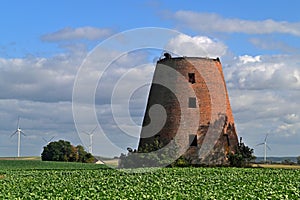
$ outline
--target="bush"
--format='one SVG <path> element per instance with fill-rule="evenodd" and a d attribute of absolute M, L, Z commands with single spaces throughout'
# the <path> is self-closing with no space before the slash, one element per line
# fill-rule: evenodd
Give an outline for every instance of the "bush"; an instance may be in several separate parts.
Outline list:
<path fill-rule="evenodd" d="M 128 152 L 127 155 L 121 153 L 119 167 L 122 168 L 128 168 L 149 167 L 158 167 L 173 166 L 174 164 L 174 158 L 178 158 L 177 153 L 178 148 L 176 144 L 177 143 L 174 143 L 168 147 L 164 147 L 163 143 L 157 138 L 155 138 L 152 143 L 146 144 L 137 151 L 138 150 L 132 150 L 131 148 L 127 148 Z M 180 160 L 180 164 L 183 164 L 184 160 Z M 159 149 L 159 152 L 155 152 L 158 151 Z"/>
<path fill-rule="evenodd" d="M 235 153 L 229 153 L 228 158 L 230 165 L 230 166 L 237 167 L 244 167 L 249 166 L 250 162 L 254 160 L 256 158 L 253 154 L 254 152 L 255 151 L 244 144 L 245 143 L 240 142 L 237 147 Z"/>
<path fill-rule="evenodd" d="M 286 159 L 281 162 L 281 163 L 285 165 L 293 165 L 296 164 L 292 161 L 291 160 L 291 159 Z"/>
<path fill-rule="evenodd" d="M 42 160 L 45 161 L 55 161 L 76 162 L 82 162 L 87 163 L 94 162 L 94 157 L 89 153 L 87 153 L 81 145 L 76 146 L 71 145 L 71 143 L 67 141 L 62 140 L 58 140 L 60 141 L 51 142 L 46 146 L 45 146 L 43 151 L 41 155 Z"/>

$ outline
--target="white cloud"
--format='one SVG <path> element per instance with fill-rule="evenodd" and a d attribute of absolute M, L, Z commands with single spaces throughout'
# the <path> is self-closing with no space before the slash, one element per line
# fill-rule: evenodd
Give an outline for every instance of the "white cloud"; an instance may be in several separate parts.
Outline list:
<path fill-rule="evenodd" d="M 299 149 L 299 144 L 293 141 L 299 141 L 300 137 L 299 131 L 300 127 L 299 115 L 300 115 L 299 107 L 300 99 L 299 91 L 300 87 L 299 79 L 299 65 L 300 61 L 297 56 L 292 56 L 282 55 L 272 56 L 262 55 L 258 56 L 242 55 L 232 60 L 232 63 L 224 68 L 225 81 L 226 80 L 234 116 L 239 136 L 243 136 L 249 146 L 254 147 L 256 155 L 263 155 L 263 149 L 254 146 L 263 140 L 266 133 L 270 133 L 269 146 L 274 145 L 289 149 L 290 153 L 286 150 L 276 149 L 273 148 L 269 155 L 279 155 L 284 156 L 289 154 L 296 155 L 300 153 L 297 149 Z"/>
<path fill-rule="evenodd" d="M 49 139 L 53 136 L 55 136 L 55 140 L 64 139 L 70 141 L 74 144 L 80 144 L 80 141 L 74 128 L 72 114 L 72 106 L 71 102 L 57 102 L 53 103 L 45 102 L 24 101 L 22 100 L 0 99 L 0 115 L 1 119 L 0 124 L 1 129 L 0 140 L 0 156 L 16 156 L 17 150 L 17 136 L 10 137 L 15 130 L 17 125 L 17 119 L 20 115 L 20 128 L 25 132 L 26 136 L 22 136 L 21 141 L 21 156 L 30 156 L 34 155 L 39 156 L 42 151 L 42 148 L 45 144 L 42 137 Z"/>
<path fill-rule="evenodd" d="M 56 136 L 56 140 L 61 138 L 69 140 L 76 144 L 80 143 L 78 136 L 75 129 L 72 117 L 72 94 L 73 86 L 77 71 L 86 52 L 76 52 L 82 50 L 82 48 L 77 49 L 75 45 L 73 50 L 67 53 L 48 58 L 38 58 L 30 57 L 9 59 L 4 58 L 0 58 L 0 118 L 3 119 L 0 123 L 1 130 L 0 141 L 0 156 L 14 156 L 16 139 L 9 137 L 15 127 L 15 123 L 18 115 L 21 115 L 22 127 L 28 134 L 28 138 L 23 138 L 22 151 L 25 155 L 39 155 L 42 145 L 44 145 L 43 136 L 51 137 Z M 117 84 L 121 89 L 120 98 L 126 96 L 130 87 L 142 87 L 137 83 L 151 81 L 154 67 L 151 58 L 149 63 L 148 53 L 136 51 L 123 55 L 116 60 L 115 56 L 120 55 L 113 51 L 105 51 L 105 58 L 114 61 L 104 75 L 96 94 L 97 113 L 100 113 L 101 125 L 105 127 L 105 131 L 119 145 L 126 150 L 126 147 L 136 145 L 138 139 L 127 136 L 120 132 L 118 127 L 129 127 L 126 122 L 117 125 L 111 115 L 110 104 L 111 93 Z M 142 119 L 148 91 L 145 88 L 126 101 L 117 101 L 117 105 L 119 117 L 124 118 L 125 113 L 129 108 L 132 119 L 140 126 Z M 84 77 L 88 78 L 99 76 L 99 66 L 104 61 L 95 56 L 95 60 L 91 59 L 87 64 L 91 72 Z M 90 124 L 87 118 L 86 130 L 80 130 L 85 131 L 90 130 Z M 127 79 L 120 82 L 117 80 L 125 74 Z M 102 140 L 95 137 L 95 141 L 101 144 Z M 130 68 L 134 69 L 128 73 Z M 104 152 L 109 153 L 110 157 L 112 152 Z M 96 53 L 104 53 L 100 51 Z"/>
<path fill-rule="evenodd" d="M 299 142 L 300 137 L 299 130 L 300 129 L 298 117 L 300 113 L 298 110 L 299 105 L 299 101 L 293 102 L 290 97 L 283 95 L 278 95 L 276 91 L 270 90 L 247 90 L 229 89 L 229 93 L 234 116 L 237 129 L 238 135 L 243 137 L 246 144 L 255 149 L 255 155 L 263 155 L 263 150 L 258 147 L 255 147 L 255 145 L 262 142 L 266 133 L 269 133 L 269 144 L 273 150 L 268 155 L 282 156 L 289 155 L 299 155 Z M 273 147 L 280 145 L 284 147 L 286 151 Z M 285 91 L 284 93 L 289 93 L 289 91 Z M 284 153 L 289 152 L 288 155 Z"/>
<path fill-rule="evenodd" d="M 243 55 L 236 59 L 234 63 L 229 67 L 224 69 L 229 87 L 233 87 L 243 89 L 279 89 L 283 90 L 300 89 L 299 63 L 299 59 L 295 56 L 255 56 Z"/>
<path fill-rule="evenodd" d="M 266 50 L 274 50 L 281 51 L 285 53 L 299 53 L 299 49 L 296 48 L 285 43 L 281 41 L 276 40 L 268 38 L 252 38 L 248 41 L 250 41 L 250 43 L 259 48 Z"/>
<path fill-rule="evenodd" d="M 295 122 L 299 122 L 299 115 L 294 113 L 290 113 L 286 114 L 283 118 L 283 121 L 288 124 L 295 123 Z"/>
<path fill-rule="evenodd" d="M 192 37 L 187 35 L 181 34 L 174 38 L 169 41 L 166 46 L 166 49 L 170 49 L 171 50 L 182 56 L 201 57 L 219 57 L 223 56 L 226 52 L 227 48 L 222 42 L 218 41 L 216 41 L 208 37 L 204 36 L 196 36 Z"/>
<path fill-rule="evenodd" d="M 242 55 L 244 56 L 239 56 L 239 60 L 244 64 L 249 63 L 258 62 L 262 61 L 260 59 L 260 56 L 255 56 L 255 57 L 247 55 Z"/>
<path fill-rule="evenodd" d="M 74 28 L 68 27 L 64 28 L 55 32 L 44 35 L 40 38 L 44 41 L 53 42 L 67 40 L 76 40 L 80 39 L 95 40 L 101 39 L 107 37 L 112 34 L 112 30 L 108 29 L 104 29 L 87 26 L 85 27 Z"/>
<path fill-rule="evenodd" d="M 67 56 L 58 56 L 51 58 L 34 58 L 4 59 L 0 59 L 0 86 L 1 90 L 0 97 L 2 99 L 18 99 L 49 102 L 58 101 L 70 101 L 71 97 L 73 84 L 78 67 L 80 63 L 75 58 L 74 60 Z"/>
<path fill-rule="evenodd" d="M 300 23 L 292 23 L 285 21 L 276 21 L 269 19 L 258 21 L 245 20 L 241 19 L 233 18 L 224 18 L 218 14 L 210 13 L 200 13 L 191 11 L 187 11 L 181 10 L 183 11 L 178 11 L 174 14 L 172 14 L 171 18 L 175 19 L 178 25 L 182 27 L 187 27 L 193 30 L 204 32 L 216 32 L 235 33 L 258 34 L 265 34 L 276 33 L 289 34 L 297 36 L 300 36 Z"/>

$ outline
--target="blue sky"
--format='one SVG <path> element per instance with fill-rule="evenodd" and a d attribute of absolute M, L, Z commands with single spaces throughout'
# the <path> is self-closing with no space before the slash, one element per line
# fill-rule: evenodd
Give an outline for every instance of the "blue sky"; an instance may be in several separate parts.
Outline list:
<path fill-rule="evenodd" d="M 2 5 L 0 16 L 2 20 L 0 22 L 1 27 L 6 27 L 1 30 L 1 45 L 6 46 L 11 46 L 8 56 L 23 56 L 27 54 L 54 53 L 56 45 L 43 42 L 40 39 L 42 35 L 49 33 L 68 27 L 78 27 L 91 26 L 105 28 L 109 28 L 117 32 L 140 27 L 155 26 L 173 28 L 177 26 L 176 22 L 168 19 L 173 13 L 181 10 L 194 11 L 201 13 L 214 13 L 226 18 L 235 18 L 256 21 L 270 19 L 281 21 L 298 22 L 300 17 L 296 15 L 299 2 L 295 1 L 289 1 L 289 3 L 282 1 L 264 1 L 257 4 L 254 2 L 243 2 L 229 1 L 223 2 L 217 1 L 213 2 L 201 1 L 197 2 L 193 1 L 188 1 L 184 3 L 177 1 L 173 2 L 169 1 L 157 2 L 153 1 L 132 1 L 130 3 L 119 1 L 112 1 L 103 3 L 96 1 L 77 2 L 65 1 L 61 2 L 57 1 L 51 2 L 28 1 L 24 2 L 16 1 L 5 1 Z M 248 37 L 243 34 L 234 35 L 221 33 L 212 33 L 222 37 L 226 37 L 233 50 L 239 52 L 243 51 L 248 52 L 248 48 L 241 48 L 239 44 L 239 37 L 244 39 Z M 190 29 L 186 29 L 189 34 L 199 34 Z M 256 53 L 260 49 L 254 49 L 250 47 L 252 52 L 250 53 Z M 295 38 L 284 36 L 289 38 L 293 45 Z M 273 37 L 282 39 L 282 36 L 271 35 Z M 233 37 L 238 39 L 231 39 Z"/>
<path fill-rule="evenodd" d="M 188 56 L 192 48 L 197 57 L 198 48 L 205 48 L 208 55 L 221 57 L 233 112 L 238 132 L 249 146 L 253 147 L 264 139 L 266 133 L 269 133 L 269 144 L 272 149 L 268 154 L 273 156 L 300 155 L 300 116 L 299 106 L 300 72 L 299 68 L 300 40 L 300 15 L 297 15 L 300 2 L 296 0 L 286 1 L 230 1 L 131 1 L 111 1 L 107 2 L 93 1 L 1 1 L 0 16 L 0 89 L 0 156 L 16 156 L 16 138 L 9 137 L 15 128 L 18 115 L 21 115 L 21 124 L 28 136 L 22 139 L 22 155 L 40 155 L 44 143 L 43 138 L 67 139 L 76 144 L 83 143 L 87 146 L 87 140 L 81 141 L 75 128 L 72 113 L 72 90 L 78 69 L 88 52 L 110 36 L 127 30 L 146 27 L 158 27 L 178 30 L 189 37 L 177 38 L 181 53 Z M 103 122 L 107 122 L 105 129 L 110 132 L 118 132 L 110 122 L 112 119 L 110 114 L 106 112 L 109 98 L 99 85 L 98 92 L 101 97 L 97 101 L 97 112 Z M 135 106 L 131 104 L 131 113 L 137 123 L 141 122 L 147 94 L 147 87 L 143 87 L 140 94 L 132 97 L 132 101 L 138 102 Z M 133 60 L 131 56 L 120 58 L 129 66 L 135 64 L 137 65 L 160 56 L 161 52 L 155 51 L 139 55 L 146 60 Z M 153 72 L 153 66 L 140 69 L 146 74 L 145 78 L 150 79 Z M 122 146 L 134 146 L 134 139 L 122 140 Z M 259 156 L 263 155 L 263 147 L 255 147 L 255 154 Z M 122 71 L 117 65 L 111 70 Z M 86 127 L 86 131 L 93 129 L 92 125 Z M 117 80 L 117 75 L 109 80 Z M 190 42 L 195 44 L 191 49 Z M 171 46 L 174 50 L 179 47 Z M 132 80 L 132 85 L 137 80 Z"/>

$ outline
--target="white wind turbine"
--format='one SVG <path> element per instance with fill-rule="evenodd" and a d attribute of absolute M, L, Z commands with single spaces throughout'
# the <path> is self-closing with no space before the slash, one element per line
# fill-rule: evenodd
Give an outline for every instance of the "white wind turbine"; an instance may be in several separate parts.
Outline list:
<path fill-rule="evenodd" d="M 94 133 L 97 128 L 97 125 L 92 131 L 88 133 L 89 132 L 83 131 L 87 136 L 88 134 L 90 143 L 88 149 L 89 149 L 89 153 L 93 154 L 92 153 L 93 139 L 93 137 Z"/>
<path fill-rule="evenodd" d="M 18 134 L 18 152 L 17 156 L 20 157 L 20 147 L 21 139 L 21 135 L 22 133 L 25 137 L 26 136 L 24 132 L 23 132 L 19 126 L 20 118 L 19 116 L 18 118 L 17 127 L 16 131 L 9 137 L 12 137 L 16 134 Z"/>
<path fill-rule="evenodd" d="M 267 147 L 270 151 L 271 149 L 267 144 L 267 139 L 268 135 L 267 133 L 263 143 L 260 143 L 255 146 L 265 145 L 264 146 L 264 161 L 266 164 L 267 158 Z"/>

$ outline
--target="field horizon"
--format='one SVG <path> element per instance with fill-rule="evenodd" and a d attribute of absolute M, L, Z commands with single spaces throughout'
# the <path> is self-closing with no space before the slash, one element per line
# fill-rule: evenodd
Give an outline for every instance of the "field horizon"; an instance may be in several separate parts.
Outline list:
<path fill-rule="evenodd" d="M 259 162 L 255 162 L 250 166 L 248 167 L 253 168 L 261 168 L 280 169 L 300 169 L 300 165 L 295 163 L 293 164 L 284 164 L 276 162 L 272 163 L 265 163 Z M 1 161 L 29 161 L 27 164 L 30 164 L 30 161 L 37 161 L 45 162 L 50 163 L 75 163 L 77 162 L 72 162 L 52 161 L 42 161 L 41 158 L 42 157 L 34 156 L 27 156 L 23 157 L 0 157 L 0 168 L 1 166 Z M 103 161 L 103 165 L 107 166 L 107 167 L 115 169 L 116 168 L 118 164 L 118 160 L 114 158 L 109 158 L 99 159 L 99 157 L 97 157 L 98 160 Z M 292 158 L 290 157 L 281 157 L 284 158 Z M 86 164 L 84 163 L 77 163 L 80 164 Z M 95 163 L 88 163 L 91 164 L 97 164 Z M 276 158 L 281 158 L 279 157 L 273 157 Z M 0 169 L 1 171 L 1 167 Z"/>

